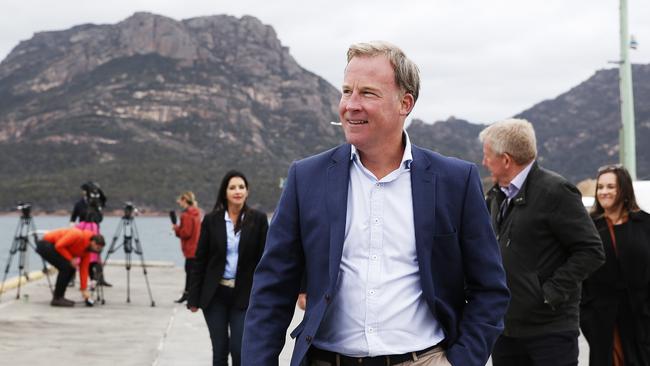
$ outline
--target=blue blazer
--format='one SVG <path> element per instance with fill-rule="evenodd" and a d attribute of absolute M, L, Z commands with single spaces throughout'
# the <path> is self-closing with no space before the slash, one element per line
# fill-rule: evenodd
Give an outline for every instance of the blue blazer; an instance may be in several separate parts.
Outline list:
<path fill-rule="evenodd" d="M 430 309 L 444 329 L 447 357 L 453 365 L 485 365 L 498 335 L 503 330 L 503 319 L 509 300 L 501 258 L 482 191 L 480 179 L 475 165 L 412 146 L 411 176 L 416 247 L 423 294 Z M 332 300 L 335 296 L 344 239 L 350 166 L 350 144 L 346 144 L 294 163 L 290 167 L 285 187 L 270 226 L 264 254 L 256 270 L 243 339 L 242 364 L 248 366 L 277 365 L 279 355 L 284 344 L 286 331 L 294 313 L 296 299 L 304 276 L 307 298 L 307 306 L 303 322 L 291 333 L 296 340 L 291 362 L 292 366 L 301 364 Z"/>

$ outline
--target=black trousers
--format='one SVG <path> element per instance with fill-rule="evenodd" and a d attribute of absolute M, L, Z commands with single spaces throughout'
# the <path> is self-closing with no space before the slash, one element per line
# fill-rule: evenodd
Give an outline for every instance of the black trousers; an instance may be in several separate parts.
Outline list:
<path fill-rule="evenodd" d="M 184 293 L 188 295 L 189 291 L 190 277 L 195 263 L 195 259 L 193 258 L 187 258 L 186 257 L 184 266 L 186 277 L 185 282 Z"/>
<path fill-rule="evenodd" d="M 216 293 L 207 308 L 203 309 L 203 314 L 205 318 L 209 332 L 211 340 L 213 352 L 213 366 L 228 366 L 228 354 L 230 353 L 233 362 L 232 366 L 241 366 L 241 353 L 244 324 L 246 309 L 241 309 L 233 305 L 233 297 L 234 289 L 222 286 L 219 286 Z"/>
<path fill-rule="evenodd" d="M 497 340 L 492 353 L 492 360 L 493 366 L 577 366 L 579 353 L 578 340 L 579 333 L 576 329 L 575 331 L 568 331 L 552 333 L 531 337 L 522 337 L 514 338 L 501 335 Z"/>
<path fill-rule="evenodd" d="M 42 240 L 37 242 L 36 252 L 46 261 L 54 266 L 58 271 L 58 273 L 54 291 L 54 298 L 60 298 L 64 296 L 68 284 L 75 274 L 76 270 L 67 259 L 57 252 L 52 243 Z"/>

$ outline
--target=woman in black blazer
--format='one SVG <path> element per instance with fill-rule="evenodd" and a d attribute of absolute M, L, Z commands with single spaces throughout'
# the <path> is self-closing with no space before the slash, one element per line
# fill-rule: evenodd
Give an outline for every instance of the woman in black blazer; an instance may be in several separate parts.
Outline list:
<path fill-rule="evenodd" d="M 230 171 L 223 177 L 214 209 L 203 220 L 189 291 L 188 308 L 195 313 L 201 307 L 207 323 L 212 343 L 213 353 L 213 366 L 228 366 L 228 353 L 232 354 L 233 366 L 240 366 L 241 344 L 245 315 L 251 291 L 254 271 L 263 253 L 268 226 L 266 215 L 247 206 L 246 202 L 249 191 L 248 181 L 241 172 Z"/>
<path fill-rule="evenodd" d="M 636 201 L 631 178 L 626 169 L 619 165 L 610 165 L 599 169 L 596 190 L 596 202 L 591 213 L 602 240 L 606 255 L 606 263 L 583 282 L 583 293 L 581 305 L 581 327 L 590 347 L 590 366 L 623 366 L 650 365 L 650 215 L 639 208 Z"/>

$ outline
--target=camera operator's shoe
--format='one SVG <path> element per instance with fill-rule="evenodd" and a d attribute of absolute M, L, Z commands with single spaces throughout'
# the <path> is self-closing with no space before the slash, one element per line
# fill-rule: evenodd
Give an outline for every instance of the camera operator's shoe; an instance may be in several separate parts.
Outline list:
<path fill-rule="evenodd" d="M 69 300 L 63 297 L 58 297 L 60 298 L 53 298 L 50 304 L 51 306 L 60 307 L 73 307 L 75 303 L 71 300 Z"/>
<path fill-rule="evenodd" d="M 177 303 L 182 303 L 186 301 L 187 301 L 188 297 L 188 295 L 185 291 L 180 298 L 174 301 Z"/>

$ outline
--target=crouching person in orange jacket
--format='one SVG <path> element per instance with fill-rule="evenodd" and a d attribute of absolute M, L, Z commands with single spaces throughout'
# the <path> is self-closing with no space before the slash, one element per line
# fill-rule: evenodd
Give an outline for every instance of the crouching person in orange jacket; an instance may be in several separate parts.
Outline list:
<path fill-rule="evenodd" d="M 42 258 L 57 268 L 58 272 L 53 298 L 51 302 L 51 306 L 58 306 L 69 307 L 74 306 L 74 301 L 66 299 L 64 295 L 67 288 L 67 285 L 74 276 L 77 267 L 79 267 L 80 281 L 80 289 L 83 297 L 86 301 L 86 305 L 92 305 L 90 298 L 90 294 L 87 289 L 89 268 L 89 261 L 91 252 L 100 253 L 105 244 L 103 236 L 95 234 L 91 231 L 74 228 L 63 228 L 50 231 L 45 234 L 42 240 L 38 242 L 36 251 L 40 254 Z M 80 258 L 79 264 L 76 263 L 75 258 Z"/>

